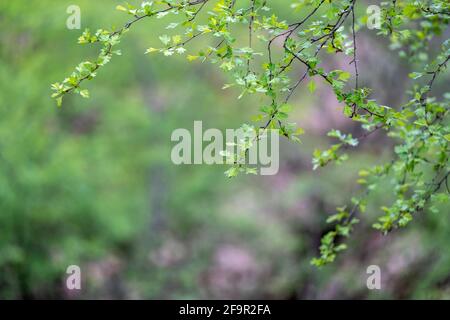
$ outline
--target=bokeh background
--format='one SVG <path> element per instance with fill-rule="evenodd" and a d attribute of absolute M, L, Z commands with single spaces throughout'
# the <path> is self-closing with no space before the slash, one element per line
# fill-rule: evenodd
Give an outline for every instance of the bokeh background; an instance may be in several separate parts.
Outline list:
<path fill-rule="evenodd" d="M 88 83 L 92 98 L 67 97 L 62 108 L 57 108 L 50 96 L 50 84 L 63 79 L 81 61 L 95 56 L 96 49 L 75 44 L 81 31 L 66 29 L 67 7 L 73 4 L 80 6 L 82 29 L 120 26 L 129 18 L 114 8 L 120 1 L 58 0 L 0 1 L 0 298 L 127 299 L 265 298 L 284 299 L 450 298 L 450 227 L 447 207 L 438 213 L 424 212 L 406 229 L 384 237 L 370 228 L 381 206 L 392 199 L 389 189 L 380 188 L 372 194 L 368 209 L 349 243 L 349 249 L 332 265 L 319 269 L 310 265 L 310 259 L 315 255 L 322 235 L 327 231 L 326 218 L 338 206 L 346 205 L 358 191 L 355 182 L 359 169 L 384 161 L 392 155 L 392 142 L 382 131 L 367 138 L 343 165 L 312 171 L 311 158 L 314 149 L 326 147 L 331 141 L 325 134 L 331 127 L 356 134 L 362 130 L 342 115 L 342 109 L 328 88 L 320 87 L 313 95 L 301 88 L 293 97 L 293 120 L 306 129 L 301 146 L 283 140 L 279 173 L 274 176 L 241 176 L 230 181 L 223 174 L 225 166 L 174 166 L 170 159 L 172 131 L 177 128 L 193 129 L 193 120 L 202 120 L 204 128 L 237 128 L 255 114 L 263 101 L 256 97 L 237 98 L 239 91 L 220 89 L 229 80 L 215 65 L 187 62 L 185 56 L 168 57 L 143 55 L 146 48 L 157 45 L 157 36 L 167 32 L 165 20 L 144 21 L 135 25 L 120 44 L 123 54 L 101 70 L 93 83 Z M 397 106 L 408 97 L 404 90 L 411 84 L 407 76 L 414 68 L 399 57 L 375 31 L 363 29 L 358 33 L 361 82 L 374 89 L 374 97 L 383 104 Z M 65 290 L 66 268 L 74 263 L 82 269 L 82 291 L 76 292 Z M 366 267 L 373 264 L 380 265 L 382 273 L 382 290 L 369 291 L 366 286 Z M 292 12 L 286 0 L 276 0 L 271 3 L 287 21 L 302 13 Z M 326 59 L 327 67 L 350 69 L 346 58 L 338 56 Z M 436 83 L 436 94 L 446 90 L 450 79 L 448 72 Z M 448 33 L 429 46 L 437 48 Z M 190 48 L 208 44 L 206 40 L 200 40 Z M 359 5 L 359 16 L 364 14 L 366 7 Z"/>

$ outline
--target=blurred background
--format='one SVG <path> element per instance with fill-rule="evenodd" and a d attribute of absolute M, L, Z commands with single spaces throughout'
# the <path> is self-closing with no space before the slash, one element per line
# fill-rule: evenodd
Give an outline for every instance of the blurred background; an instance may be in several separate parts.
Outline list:
<path fill-rule="evenodd" d="M 193 120 L 202 120 L 204 128 L 237 128 L 255 114 L 263 101 L 256 96 L 237 100 L 238 90 L 220 88 L 230 80 L 216 66 L 198 62 L 188 63 L 185 56 L 167 57 L 143 54 L 146 48 L 158 45 L 157 36 L 166 33 L 167 20 L 149 20 L 135 25 L 120 45 L 123 55 L 112 60 L 87 87 L 91 90 L 91 99 L 67 96 L 61 109 L 50 98 L 50 84 L 62 80 L 80 61 L 95 57 L 97 48 L 76 45 L 82 30 L 66 29 L 67 7 L 74 4 L 81 7 L 81 28 L 97 29 L 123 25 L 129 17 L 114 9 L 121 1 L 60 0 L 0 1 L 0 298 L 117 299 L 241 299 L 283 299 L 450 298 L 450 226 L 447 207 L 437 213 L 421 213 L 409 227 L 384 237 L 370 228 L 383 204 L 390 203 L 390 191 L 380 188 L 371 196 L 367 212 L 349 242 L 349 249 L 332 265 L 319 269 L 310 265 L 310 259 L 317 254 L 320 238 L 330 227 L 324 222 L 337 206 L 346 205 L 358 191 L 356 184 L 358 170 L 390 158 L 393 143 L 382 131 L 372 135 L 351 152 L 351 158 L 340 166 L 333 165 L 313 172 L 311 162 L 313 149 L 326 147 L 331 141 L 325 134 L 331 127 L 357 135 L 361 129 L 342 115 L 342 109 L 328 88 L 319 86 L 313 95 L 301 88 L 292 98 L 294 109 L 292 119 L 307 130 L 300 145 L 282 141 L 279 174 L 272 176 L 243 176 L 230 180 L 224 177 L 225 166 L 190 165 L 174 166 L 170 159 L 172 131 L 177 128 L 193 129 Z M 404 91 L 410 84 L 407 74 L 413 70 L 373 29 L 358 32 L 361 83 L 374 89 L 374 96 L 380 103 L 395 107 L 408 98 Z M 80 266 L 82 274 L 82 291 L 68 291 L 65 285 L 66 267 L 74 264 Z M 366 268 L 373 264 L 381 266 L 382 290 L 368 290 Z M 292 21 L 297 14 L 289 8 L 290 1 L 270 1 L 282 18 Z M 326 67 L 349 69 L 347 57 L 337 56 L 328 58 Z M 450 79 L 448 72 L 436 84 L 436 93 L 444 92 Z M 437 47 L 448 34 L 429 45 Z M 199 40 L 193 48 L 208 44 L 205 40 Z M 361 17 L 367 8 L 361 5 L 358 9 Z"/>

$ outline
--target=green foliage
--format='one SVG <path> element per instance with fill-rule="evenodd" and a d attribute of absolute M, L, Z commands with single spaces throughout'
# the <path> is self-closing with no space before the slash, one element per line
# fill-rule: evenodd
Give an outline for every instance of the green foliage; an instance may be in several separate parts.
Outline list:
<path fill-rule="evenodd" d="M 336 1 L 314 0 L 292 1 L 291 7 L 296 11 L 304 13 L 301 20 L 286 22 L 263 0 L 252 0 L 243 4 L 232 0 L 220 0 L 168 1 L 142 2 L 141 7 L 119 6 L 118 10 L 131 14 L 134 18 L 117 31 L 98 30 L 93 36 L 87 29 L 79 39 L 80 44 L 100 43 L 102 48 L 96 60 L 81 63 L 71 76 L 52 86 L 54 97 L 60 105 L 62 98 L 72 91 L 86 97 L 90 94 L 80 87 L 84 81 L 94 78 L 98 70 L 106 64 L 117 51 L 112 51 L 132 25 L 146 18 L 169 19 L 166 29 L 168 34 L 160 35 L 158 46 L 148 48 L 146 53 L 158 52 L 168 56 L 188 53 L 186 45 L 197 37 L 208 37 L 211 44 L 192 54 L 187 54 L 187 61 L 209 61 L 233 77 L 234 81 L 224 88 L 236 87 L 240 91 L 239 98 L 249 94 L 261 94 L 265 100 L 255 120 L 263 121 L 261 128 L 279 128 L 288 139 L 298 141 L 297 134 L 304 132 L 287 121 L 292 108 L 287 104 L 292 94 L 305 79 L 310 78 L 307 87 L 312 95 L 319 84 L 329 86 L 338 101 L 344 104 L 344 115 L 361 125 L 366 132 L 358 138 L 332 129 L 328 135 L 341 141 L 324 151 L 315 150 L 313 161 L 314 169 L 336 162 L 340 163 L 348 157 L 340 151 L 349 147 L 357 147 L 364 138 L 373 132 L 384 130 L 395 145 L 391 161 L 383 165 L 364 169 L 358 182 L 362 189 L 360 199 L 353 199 L 353 209 L 348 213 L 343 209 L 329 219 L 335 228 L 325 235 L 320 245 L 320 257 L 313 260 L 313 264 L 320 266 L 333 261 L 337 253 L 347 248 L 341 241 L 349 236 L 357 220 L 354 216 L 365 209 L 365 198 L 370 191 L 376 189 L 381 178 L 386 178 L 395 192 L 394 203 L 384 206 L 374 228 L 384 233 L 407 225 L 417 213 L 429 206 L 430 201 L 448 201 L 448 193 L 435 194 L 446 185 L 449 174 L 449 135 L 448 118 L 450 94 L 440 97 L 433 97 L 432 90 L 435 79 L 445 70 L 450 57 L 450 40 L 441 43 L 440 52 L 436 54 L 427 46 L 430 40 L 442 34 L 449 22 L 449 3 L 445 0 L 429 1 L 401 0 L 382 3 L 382 25 L 377 35 L 390 39 L 391 48 L 417 66 L 417 71 L 410 74 L 413 84 L 409 92 L 409 101 L 399 106 L 384 106 L 370 98 L 371 88 L 359 87 L 356 32 L 363 27 L 368 17 L 355 18 L 355 9 L 360 3 L 356 0 L 342 0 Z M 331 55 L 348 55 L 354 68 L 354 76 L 343 70 L 324 70 L 321 51 Z M 240 172 L 255 173 L 239 163 L 251 143 L 248 139 L 241 142 L 240 154 L 231 154 L 233 165 L 225 174 L 233 178 Z M 246 26 L 249 36 L 243 44 L 233 32 L 233 26 Z M 295 63 L 306 69 L 300 77 L 293 72 Z M 202 18 L 207 21 L 197 23 Z"/>
<path fill-rule="evenodd" d="M 170 154 L 169 143 L 165 145 L 150 137 L 169 136 L 174 127 L 187 126 L 176 112 L 168 113 L 166 121 L 161 121 L 156 111 L 153 115 L 143 100 L 143 96 L 135 91 L 123 88 L 122 81 L 140 85 L 143 92 L 154 74 L 176 78 L 177 70 L 167 71 L 163 64 L 143 70 L 137 61 L 122 61 L 104 69 L 98 80 L 107 79 L 107 86 L 97 85 L 92 99 L 65 99 L 64 104 L 67 108 L 54 108 L 52 99 L 47 97 L 48 83 L 59 77 L 68 61 L 77 61 L 81 52 L 69 49 L 78 35 L 78 30 L 67 30 L 65 26 L 66 8 L 71 2 L 55 4 L 52 0 L 37 1 L 1 2 L 0 103 L 0 299 L 27 298 L 67 298 L 64 283 L 67 266 L 74 264 L 81 266 L 83 277 L 83 297 L 98 297 L 103 283 L 91 270 L 101 265 L 103 272 L 110 259 L 128 261 L 118 281 L 125 281 L 125 275 L 138 264 L 138 259 L 148 259 L 148 252 L 159 244 L 143 239 L 142 234 L 157 233 L 150 227 L 159 199 L 149 199 L 149 194 L 157 193 L 149 187 L 156 179 L 149 170 L 158 167 L 165 180 L 172 181 L 172 166 L 164 164 L 166 154 Z M 191 232 L 200 226 L 201 218 L 210 212 L 209 203 L 201 199 L 206 196 L 213 200 L 222 186 L 215 183 L 222 174 L 221 169 L 200 174 L 192 173 L 178 181 L 177 200 L 172 200 L 166 205 L 171 224 L 184 226 L 175 229 L 180 238 L 188 227 Z M 83 8 L 83 24 L 101 23 L 104 3 L 85 1 L 79 5 Z M 200 79 L 195 86 L 185 86 L 197 95 L 211 90 L 207 82 Z M 188 292 L 198 297 L 197 284 L 194 283 L 173 293 Z M 199 109 L 211 103 L 207 95 L 189 110 Z M 156 289 L 163 281 L 154 278 L 147 282 Z M 136 253 L 140 248 L 139 241 L 147 243 L 146 252 Z M 175 109 L 185 108 L 189 102 L 173 103 Z M 193 278 L 204 263 L 191 269 L 190 274 Z M 153 275 L 162 270 L 144 271 L 139 276 Z M 137 56 L 141 53 L 139 49 L 131 49 L 126 52 Z M 113 15 L 107 14 L 103 21 L 112 19 Z M 17 39 L 22 39 L 21 46 L 17 47 Z M 145 296 L 151 296 L 145 287 Z"/>

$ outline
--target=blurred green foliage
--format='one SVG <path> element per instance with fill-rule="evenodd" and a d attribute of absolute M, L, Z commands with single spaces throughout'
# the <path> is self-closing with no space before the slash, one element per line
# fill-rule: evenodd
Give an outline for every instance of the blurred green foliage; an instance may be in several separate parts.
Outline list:
<path fill-rule="evenodd" d="M 57 109 L 49 96 L 49 85 L 68 73 L 83 56 L 96 54 L 95 50 L 75 45 L 82 30 L 68 30 L 65 25 L 67 17 L 66 9 L 73 1 L 20 0 L 0 2 L 0 298 L 367 298 L 450 298 L 450 227 L 446 210 L 421 215 L 414 226 L 396 235 L 367 237 L 370 221 L 363 225 L 352 240 L 352 247 L 336 265 L 316 270 L 309 263 L 327 226 L 324 218 L 353 193 L 352 184 L 363 164 L 379 162 L 385 152 L 383 147 L 367 148 L 339 168 L 331 167 L 312 174 L 310 160 L 314 148 L 328 143 L 323 134 L 309 133 L 302 146 L 282 146 L 282 170 L 277 177 L 243 177 L 231 182 L 223 177 L 224 166 L 174 166 L 170 161 L 170 133 L 176 128 L 192 128 L 193 120 L 202 120 L 208 128 L 235 128 L 251 116 L 253 100 L 247 98 L 237 101 L 234 95 L 220 89 L 226 80 L 209 65 L 189 65 L 182 59 L 143 55 L 157 35 L 152 32 L 163 24 L 141 25 L 120 44 L 127 50 L 99 74 L 91 100 L 66 97 L 64 108 Z M 113 24 L 122 25 L 124 17 L 113 9 L 120 1 L 79 1 L 82 15 L 82 27 L 96 28 Z M 386 290 L 371 292 L 365 287 L 366 267 L 371 264 L 384 266 Z M 80 265 L 83 273 L 83 290 L 75 295 L 64 290 L 65 269 L 72 264 Z M 367 210 L 368 220 L 376 217 L 378 205 L 390 197 L 387 190 L 379 190 L 372 195 L 374 206 Z M 302 111 L 295 115 L 302 122 L 314 106 L 313 100 L 300 95 L 295 102 Z M 280 1 L 279 8 L 284 15 L 292 14 Z"/>

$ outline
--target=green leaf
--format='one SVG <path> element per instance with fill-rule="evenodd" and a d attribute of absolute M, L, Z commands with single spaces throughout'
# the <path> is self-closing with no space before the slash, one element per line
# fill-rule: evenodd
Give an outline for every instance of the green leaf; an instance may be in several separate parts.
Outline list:
<path fill-rule="evenodd" d="M 117 5 L 116 8 L 116 10 L 127 12 L 128 12 L 128 9 L 121 5 Z"/>
<path fill-rule="evenodd" d="M 187 55 L 187 60 L 189 61 L 193 61 L 199 58 L 199 56 L 195 55 Z"/>
<path fill-rule="evenodd" d="M 164 45 L 168 45 L 170 43 L 171 39 L 168 35 L 163 35 L 159 36 L 159 38 Z"/>
<path fill-rule="evenodd" d="M 311 80 L 308 84 L 307 86 L 310 92 L 313 93 L 314 93 L 316 89 L 316 85 L 314 80 Z"/>
<path fill-rule="evenodd" d="M 345 81 L 349 79 L 351 75 L 349 72 L 341 72 L 339 75 L 338 79 L 341 80 Z"/>
<path fill-rule="evenodd" d="M 60 107 L 62 106 L 62 103 L 63 97 L 61 96 L 56 98 L 57 106 Z"/>
<path fill-rule="evenodd" d="M 229 178 L 231 178 L 237 176 L 239 172 L 239 169 L 235 166 L 231 167 L 230 169 L 226 170 L 224 174 Z"/>
<path fill-rule="evenodd" d="M 145 55 L 146 54 L 159 51 L 160 50 L 152 47 L 151 47 L 149 48 L 145 51 Z"/>
<path fill-rule="evenodd" d="M 86 89 L 80 91 L 80 95 L 84 98 L 89 98 L 89 91 Z"/>
<path fill-rule="evenodd" d="M 284 113 L 288 113 L 292 111 L 292 106 L 289 104 L 285 104 L 281 105 L 278 109 L 279 111 Z"/>
<path fill-rule="evenodd" d="M 417 79 L 423 76 L 423 74 L 418 72 L 413 72 L 408 75 L 408 76 L 413 79 Z"/>

